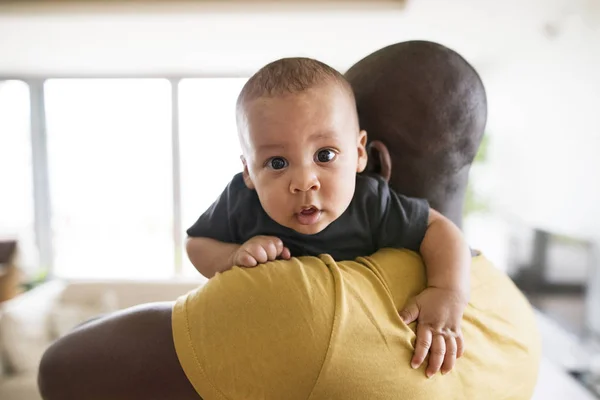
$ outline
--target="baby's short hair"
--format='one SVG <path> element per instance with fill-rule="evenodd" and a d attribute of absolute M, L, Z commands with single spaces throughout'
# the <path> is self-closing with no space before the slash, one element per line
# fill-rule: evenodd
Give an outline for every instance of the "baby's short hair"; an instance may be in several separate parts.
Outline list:
<path fill-rule="evenodd" d="M 315 59 L 300 57 L 294 58 L 283 58 L 272 62 L 264 66 L 249 79 L 241 90 L 237 100 L 237 114 L 243 113 L 244 108 L 247 103 L 261 97 L 273 97 L 288 94 L 298 93 L 317 86 L 333 83 L 339 85 L 351 98 L 354 103 L 354 95 L 350 85 L 343 75 L 333 68 Z"/>

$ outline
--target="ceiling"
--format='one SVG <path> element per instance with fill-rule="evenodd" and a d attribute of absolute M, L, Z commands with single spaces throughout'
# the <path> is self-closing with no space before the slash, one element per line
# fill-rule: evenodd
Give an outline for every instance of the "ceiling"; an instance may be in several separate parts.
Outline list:
<path fill-rule="evenodd" d="M 306 55 L 321 59 L 342 70 L 369 52 L 393 42 L 411 39 L 427 39 L 440 42 L 456 49 L 481 69 L 490 70 L 501 67 L 508 61 L 550 51 L 575 31 L 588 30 L 599 20 L 598 1 L 578 0 L 506 0 L 501 2 L 486 0 L 475 2 L 471 0 L 413 0 L 400 7 L 401 1 L 362 2 L 358 1 L 302 2 L 285 1 L 273 2 L 227 1 L 218 3 L 201 1 L 168 2 L 150 1 L 106 2 L 101 5 L 96 1 L 0 2 L 0 75 L 35 74 L 76 75 L 80 74 L 137 75 L 172 74 L 209 74 L 246 75 L 268 61 L 286 55 Z M 580 40 L 587 33 L 575 32 L 575 39 Z"/>

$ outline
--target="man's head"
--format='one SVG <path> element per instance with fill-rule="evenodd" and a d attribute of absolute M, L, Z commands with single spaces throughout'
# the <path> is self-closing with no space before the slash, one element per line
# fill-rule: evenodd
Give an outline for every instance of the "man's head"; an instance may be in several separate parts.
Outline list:
<path fill-rule="evenodd" d="M 367 160 L 365 147 L 367 134 L 359 129 L 355 102 L 351 87 L 340 73 L 318 61 L 305 58 L 286 58 L 268 64 L 251 77 L 240 93 L 237 104 L 237 120 L 238 132 L 243 153 L 244 177 L 247 187 L 256 190 L 262 205 L 269 216 L 280 224 L 304 234 L 315 234 L 324 229 L 346 210 L 354 194 L 356 173 L 364 170 Z"/>
<path fill-rule="evenodd" d="M 380 141 L 388 148 L 392 160 L 391 187 L 404 194 L 428 199 L 431 205 L 460 225 L 464 195 L 469 169 L 481 141 L 487 117 L 487 103 L 485 91 L 480 77 L 470 64 L 455 52 L 439 44 L 421 41 L 412 41 L 392 45 L 375 52 L 358 62 L 345 74 L 355 93 L 361 128 L 368 131 L 370 141 Z M 389 163 L 385 160 L 385 149 L 369 158 L 369 168 L 389 176 Z"/>

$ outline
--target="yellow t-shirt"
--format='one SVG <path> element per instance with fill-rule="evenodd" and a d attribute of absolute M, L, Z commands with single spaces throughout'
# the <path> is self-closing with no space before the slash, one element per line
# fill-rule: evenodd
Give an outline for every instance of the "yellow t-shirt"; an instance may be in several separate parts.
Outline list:
<path fill-rule="evenodd" d="M 289 261 L 276 261 L 250 269 L 236 268 L 216 276 L 202 287 L 178 299 L 173 309 L 172 326 L 176 351 L 184 372 L 203 400 L 231 399 L 313 399 L 402 399 L 407 400 L 428 399 L 530 399 L 536 382 L 540 355 L 540 341 L 533 312 L 528 302 L 506 275 L 496 269 L 482 256 L 473 257 L 471 301 L 465 311 L 462 327 L 466 350 L 451 373 L 427 379 L 424 374 L 425 364 L 418 370 L 411 369 L 410 362 L 414 349 L 416 324 L 405 325 L 397 314 L 409 298 L 425 288 L 425 270 L 420 256 L 405 250 L 383 249 L 372 256 L 350 261 L 336 262 L 329 256 L 295 258 Z"/>

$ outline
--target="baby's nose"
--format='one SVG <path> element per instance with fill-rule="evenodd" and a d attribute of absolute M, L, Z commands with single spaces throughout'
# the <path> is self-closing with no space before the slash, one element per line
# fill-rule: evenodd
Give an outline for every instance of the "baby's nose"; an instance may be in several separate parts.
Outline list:
<path fill-rule="evenodd" d="M 315 174 L 310 171 L 302 171 L 294 175 L 290 184 L 290 191 L 293 193 L 305 192 L 313 190 L 320 190 L 320 184 L 318 178 Z"/>

